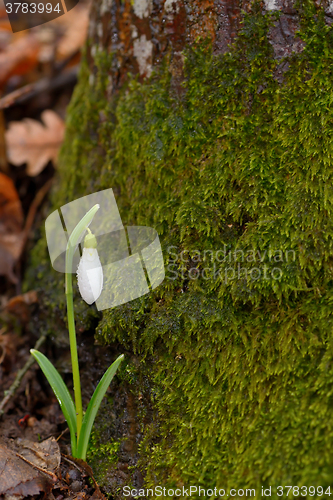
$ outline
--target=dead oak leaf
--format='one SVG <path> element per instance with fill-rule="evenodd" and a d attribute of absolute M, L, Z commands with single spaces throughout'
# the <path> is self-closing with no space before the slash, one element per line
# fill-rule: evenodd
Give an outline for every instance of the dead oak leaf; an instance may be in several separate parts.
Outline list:
<path fill-rule="evenodd" d="M 51 437 L 39 443 L 31 441 L 27 439 L 18 439 L 16 442 L 20 448 L 19 452 L 21 457 L 22 456 L 40 468 L 45 469 L 53 472 L 57 470 L 60 465 L 61 460 L 61 456 L 59 446 L 55 438 Z"/>
<path fill-rule="evenodd" d="M 17 166 L 27 163 L 27 174 L 34 177 L 40 173 L 50 160 L 56 163 L 59 149 L 63 141 L 65 125 L 63 121 L 56 113 L 51 110 L 46 110 L 40 115 L 44 125 L 35 120 L 27 118 L 20 122 L 10 122 L 9 128 L 6 132 L 7 154 L 9 162 Z"/>
<path fill-rule="evenodd" d="M 49 492 L 54 484 L 54 482 L 50 476 L 47 476 L 18 457 L 16 453 L 14 452 L 3 443 L 0 443 L 0 495 L 6 494 L 11 495 L 21 495 L 26 496 L 35 495 L 41 492 Z"/>
<path fill-rule="evenodd" d="M 32 33 L 15 39 L 12 43 L 11 42 L 1 54 L 0 52 L 0 87 L 2 87 L 12 75 L 23 75 L 30 71 L 38 64 L 38 57 L 40 48 L 40 44 L 37 38 Z"/>
<path fill-rule="evenodd" d="M 67 23 L 67 28 L 57 47 L 56 53 L 57 59 L 62 60 L 67 58 L 79 51 L 84 45 L 87 34 L 89 22 L 89 10 L 88 5 L 84 5 L 80 8 L 77 8 L 67 13 L 63 18 L 63 22 Z"/>

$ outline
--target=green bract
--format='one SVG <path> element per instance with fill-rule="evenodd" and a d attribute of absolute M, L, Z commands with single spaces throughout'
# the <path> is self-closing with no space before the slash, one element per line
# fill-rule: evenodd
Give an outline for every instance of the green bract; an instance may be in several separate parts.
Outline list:
<path fill-rule="evenodd" d="M 84 242 L 84 248 L 97 248 L 97 242 L 96 238 L 91 232 L 89 228 L 87 228 L 88 233 L 85 237 Z"/>

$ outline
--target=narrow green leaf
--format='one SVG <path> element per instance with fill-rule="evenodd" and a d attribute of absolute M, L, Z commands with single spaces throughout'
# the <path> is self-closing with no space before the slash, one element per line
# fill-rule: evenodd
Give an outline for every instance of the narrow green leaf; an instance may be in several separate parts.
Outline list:
<path fill-rule="evenodd" d="M 115 361 L 108 369 L 103 376 L 95 390 L 83 419 L 81 430 L 78 443 L 77 456 L 85 461 L 86 457 L 87 449 L 92 427 L 97 413 L 102 400 L 104 396 L 106 391 L 110 384 L 116 372 L 118 367 L 123 359 L 124 359 L 124 355 L 120 355 Z"/>
<path fill-rule="evenodd" d="M 29 350 L 39 365 L 47 379 L 59 403 L 70 430 L 72 454 L 75 458 L 76 454 L 76 433 L 77 429 L 76 422 L 76 416 L 75 407 L 70 393 L 59 373 L 48 359 L 39 351 L 33 349 Z"/>

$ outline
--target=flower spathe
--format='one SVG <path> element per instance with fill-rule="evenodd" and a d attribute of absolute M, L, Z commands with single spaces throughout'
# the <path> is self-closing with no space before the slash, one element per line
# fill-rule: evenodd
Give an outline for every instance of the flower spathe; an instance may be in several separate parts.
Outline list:
<path fill-rule="evenodd" d="M 78 285 L 81 296 L 86 303 L 90 305 L 98 299 L 102 291 L 103 285 L 103 272 L 97 249 L 97 242 L 95 237 L 87 227 L 89 234 L 85 237 L 82 255 L 78 266 L 77 273 Z"/>

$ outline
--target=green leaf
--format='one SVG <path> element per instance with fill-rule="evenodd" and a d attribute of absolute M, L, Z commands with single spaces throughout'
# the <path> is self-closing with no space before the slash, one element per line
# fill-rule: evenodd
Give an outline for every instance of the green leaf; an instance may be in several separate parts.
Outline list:
<path fill-rule="evenodd" d="M 124 358 L 124 355 L 120 355 L 115 361 L 108 369 L 103 376 L 95 390 L 83 419 L 81 430 L 78 443 L 77 456 L 85 461 L 86 457 L 87 449 L 92 427 L 97 413 L 102 400 L 104 396 L 106 391 L 110 384 L 121 362 Z"/>
<path fill-rule="evenodd" d="M 39 351 L 32 349 L 29 351 L 33 356 L 39 365 L 47 379 L 59 403 L 70 430 L 72 454 L 75 458 L 76 454 L 76 436 L 77 428 L 75 407 L 71 396 L 68 389 L 59 373 L 48 359 Z"/>

